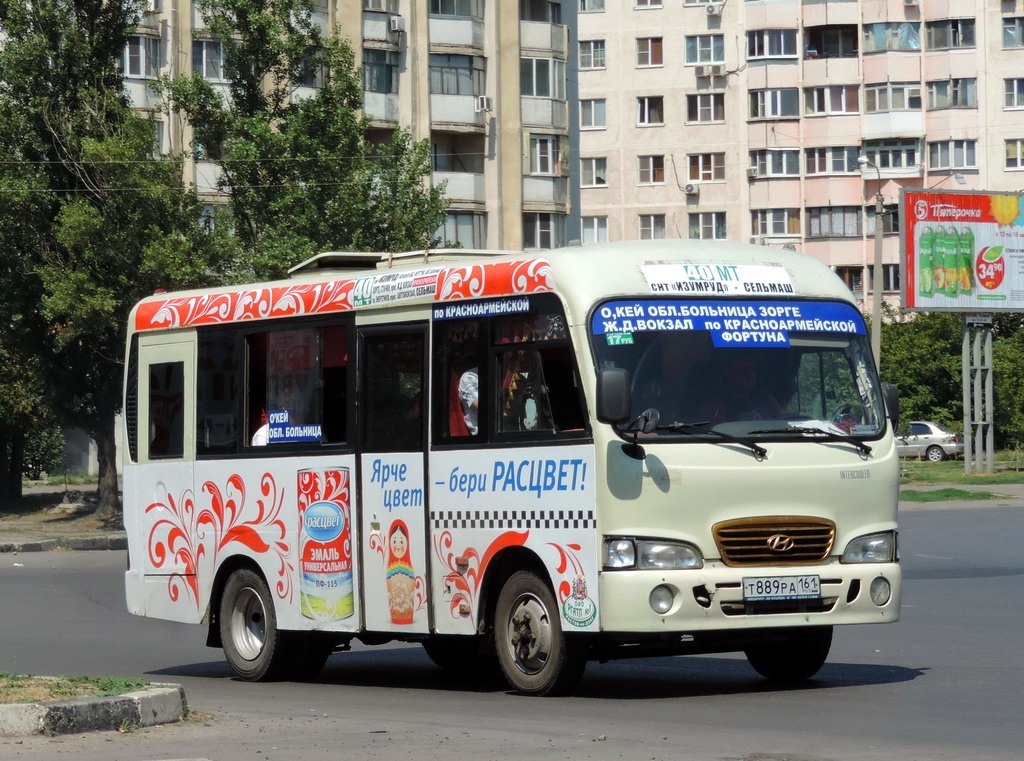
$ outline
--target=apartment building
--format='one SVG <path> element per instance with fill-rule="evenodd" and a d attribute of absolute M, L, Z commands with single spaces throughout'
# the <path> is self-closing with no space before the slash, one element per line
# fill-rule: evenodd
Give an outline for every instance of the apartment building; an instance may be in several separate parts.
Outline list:
<path fill-rule="evenodd" d="M 883 288 L 891 299 L 899 292 L 899 246 L 897 204 L 901 187 L 1020 191 L 1024 185 L 1024 0 L 578 0 L 580 233 L 583 242 L 664 237 L 744 240 L 799 249 L 831 265 L 858 296 L 870 290 L 874 243 L 876 193 L 883 194 Z"/>
<path fill-rule="evenodd" d="M 576 103 L 575 85 L 567 79 L 570 31 L 563 19 L 563 3 L 544 0 L 501 2 L 497 0 L 319 0 L 314 18 L 325 32 L 336 30 L 350 41 L 364 70 L 364 110 L 380 137 L 399 126 L 409 128 L 416 140 L 429 139 L 433 158 L 433 183 L 444 183 L 451 205 L 442 233 L 447 240 L 469 248 L 553 248 L 566 243 L 570 210 L 569 167 L 570 103 Z M 223 43 L 208 34 L 197 2 L 186 0 L 150 0 L 149 10 L 126 47 L 123 64 L 126 87 L 136 108 L 155 111 L 159 105 L 149 84 L 159 75 L 195 71 L 223 88 Z M 185 172 L 209 204 L 217 202 L 218 167 L 202 146 L 194 145 L 188 124 L 173 112 L 157 128 L 163 151 L 183 151 L 192 157 Z M 314 78 L 296 84 L 293 98 L 307 97 L 317 85 Z"/>

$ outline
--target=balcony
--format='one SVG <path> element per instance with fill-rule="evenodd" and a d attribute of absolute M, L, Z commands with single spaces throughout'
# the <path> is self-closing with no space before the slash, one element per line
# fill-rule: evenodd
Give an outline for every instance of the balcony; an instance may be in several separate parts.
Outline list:
<path fill-rule="evenodd" d="M 567 57 L 568 41 L 568 29 L 564 25 L 530 21 L 520 21 L 520 43 L 521 49 L 545 54 L 563 59 Z"/>
<path fill-rule="evenodd" d="M 568 105 L 566 101 L 548 98 L 523 96 L 521 102 L 522 122 L 524 126 L 562 130 L 568 130 Z"/>
<path fill-rule="evenodd" d="M 469 47 L 482 49 L 484 45 L 484 23 L 480 19 L 465 17 L 449 17 L 430 17 L 429 22 L 429 37 L 431 45 L 449 46 L 461 48 Z"/>
<path fill-rule="evenodd" d="M 431 124 L 436 128 L 446 126 L 454 131 L 483 131 L 486 123 L 486 112 L 477 111 L 477 98 L 473 95 L 431 94 L 430 98 L 431 114 Z"/>
<path fill-rule="evenodd" d="M 400 108 L 398 95 L 393 93 L 369 92 L 364 90 L 363 97 L 363 110 L 365 115 L 376 123 L 397 124 L 399 119 Z"/>
<path fill-rule="evenodd" d="M 568 201 L 568 183 L 566 177 L 528 175 L 523 178 L 523 205 L 535 211 L 550 211 L 565 212 Z"/>
<path fill-rule="evenodd" d="M 198 160 L 194 162 L 196 192 L 200 194 L 211 194 L 218 193 L 218 181 L 222 178 L 223 171 L 220 165 L 214 162 Z"/>
<path fill-rule="evenodd" d="M 152 85 L 156 84 L 155 80 L 144 78 L 124 77 L 123 82 L 125 90 L 132 108 L 136 109 L 151 110 L 156 108 L 163 103 L 157 93 L 153 90 Z"/>
<path fill-rule="evenodd" d="M 477 204 L 484 205 L 486 201 L 486 190 L 485 175 L 481 173 L 458 172 L 452 171 L 434 171 L 433 176 L 433 183 L 436 187 L 446 181 L 445 198 L 455 204 Z"/>
<path fill-rule="evenodd" d="M 865 114 L 862 121 L 862 138 L 867 139 L 879 139 L 892 138 L 910 134 L 922 134 L 925 130 L 925 119 L 923 110 L 904 110 Z"/>

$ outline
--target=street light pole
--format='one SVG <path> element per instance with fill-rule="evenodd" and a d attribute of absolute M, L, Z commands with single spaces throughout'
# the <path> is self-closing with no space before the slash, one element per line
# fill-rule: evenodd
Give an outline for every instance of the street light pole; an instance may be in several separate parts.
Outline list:
<path fill-rule="evenodd" d="M 865 156 L 860 156 L 857 162 L 862 166 L 869 166 L 874 168 L 877 174 L 879 185 L 878 191 L 875 196 L 874 261 L 872 279 L 872 323 L 871 346 L 876 365 L 880 369 L 881 351 L 880 347 L 881 339 L 881 310 L 883 273 L 882 266 L 884 200 L 881 190 L 882 180 L 879 167 Z"/>

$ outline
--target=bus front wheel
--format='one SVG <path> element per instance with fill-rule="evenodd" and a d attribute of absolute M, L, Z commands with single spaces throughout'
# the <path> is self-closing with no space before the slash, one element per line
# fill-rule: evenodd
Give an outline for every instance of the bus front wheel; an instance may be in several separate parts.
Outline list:
<path fill-rule="evenodd" d="M 241 569 L 232 573 L 224 588 L 221 600 L 219 619 L 221 639 L 227 661 L 237 676 L 245 681 L 259 681 L 276 678 L 285 665 L 286 648 L 283 636 L 277 626 L 276 613 L 269 589 L 261 576 L 250 569 Z"/>
<path fill-rule="evenodd" d="M 747 648 L 744 652 L 751 666 L 762 676 L 772 681 L 783 683 L 795 683 L 810 679 L 819 671 L 826 661 L 830 650 L 833 631 L 831 626 L 792 630 L 781 639 Z"/>
<path fill-rule="evenodd" d="M 523 694 L 540 696 L 567 692 L 578 682 L 586 666 L 586 653 L 581 643 L 566 637 L 563 633 L 557 603 L 547 584 L 535 574 L 527 571 L 519 571 L 512 575 L 504 585 L 497 600 L 495 626 L 496 647 L 501 668 L 513 688 Z"/>

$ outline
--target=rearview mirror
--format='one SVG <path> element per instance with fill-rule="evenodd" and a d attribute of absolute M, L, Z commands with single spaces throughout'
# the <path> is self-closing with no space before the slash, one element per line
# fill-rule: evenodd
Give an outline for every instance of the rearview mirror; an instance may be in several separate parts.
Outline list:
<path fill-rule="evenodd" d="M 597 399 L 597 419 L 603 423 L 616 424 L 624 422 L 629 419 L 631 408 L 630 377 L 628 371 L 622 368 L 603 368 L 598 370 L 596 391 Z"/>
<path fill-rule="evenodd" d="M 882 388 L 883 398 L 888 418 L 894 430 L 898 429 L 899 421 L 899 396 L 896 387 L 889 383 L 883 381 Z"/>

